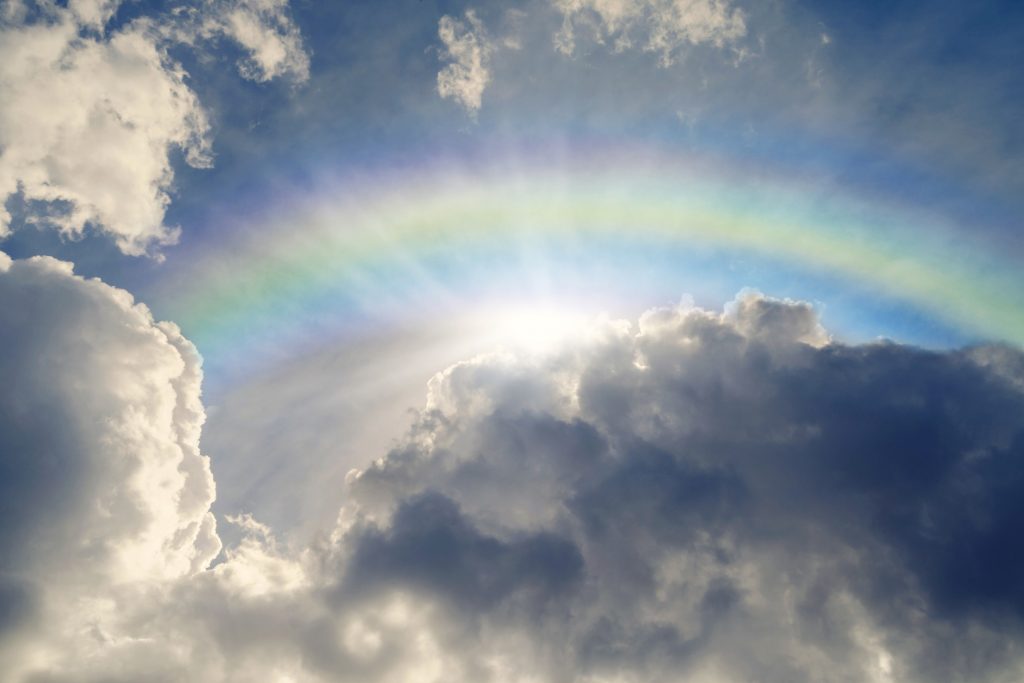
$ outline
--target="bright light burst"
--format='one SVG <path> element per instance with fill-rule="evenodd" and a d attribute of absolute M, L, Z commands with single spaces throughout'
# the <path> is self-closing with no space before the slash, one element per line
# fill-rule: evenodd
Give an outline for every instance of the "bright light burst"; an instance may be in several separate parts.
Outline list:
<path fill-rule="evenodd" d="M 499 306 L 497 310 L 479 315 L 476 320 L 483 333 L 481 339 L 489 343 L 507 347 L 514 350 L 535 354 L 546 353 L 569 341 L 583 336 L 592 323 L 594 317 L 567 305 L 545 302 L 535 303 L 520 303 L 509 306 Z"/>

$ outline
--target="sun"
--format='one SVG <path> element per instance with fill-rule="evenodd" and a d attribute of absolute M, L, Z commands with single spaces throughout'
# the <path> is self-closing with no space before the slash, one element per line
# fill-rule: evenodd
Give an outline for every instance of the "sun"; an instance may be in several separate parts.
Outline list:
<path fill-rule="evenodd" d="M 476 324 L 481 326 L 482 337 L 490 344 L 515 351 L 538 355 L 552 352 L 565 343 L 582 337 L 591 326 L 595 317 L 575 307 L 544 302 L 521 302 L 501 306 L 480 315 Z"/>

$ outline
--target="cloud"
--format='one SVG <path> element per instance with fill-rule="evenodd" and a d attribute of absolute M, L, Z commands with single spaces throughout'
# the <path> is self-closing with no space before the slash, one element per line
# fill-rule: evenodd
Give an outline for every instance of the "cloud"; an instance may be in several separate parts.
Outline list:
<path fill-rule="evenodd" d="M 29 6 L 17 2 L 4 5 L 5 23 L 0 24 L 0 237 L 9 233 L 13 217 L 4 205 L 18 194 L 26 205 L 24 221 L 53 227 L 69 237 L 80 236 L 89 225 L 110 234 L 124 254 L 141 255 L 177 241 L 178 229 L 163 222 L 173 181 L 172 152 L 180 149 L 188 165 L 203 167 L 211 165 L 210 128 L 206 114 L 187 82 L 187 74 L 168 54 L 169 47 L 188 35 L 188 43 L 196 38 L 185 27 L 187 16 L 202 16 L 202 34 L 208 38 L 222 34 L 239 43 L 249 56 L 242 66 L 243 75 L 260 81 L 286 74 L 303 80 L 309 71 L 298 33 L 279 2 L 243 2 L 207 4 L 199 14 L 182 13 L 139 19 L 106 31 L 118 3 L 80 0 L 62 8 L 46 3 Z"/>
<path fill-rule="evenodd" d="M 171 325 L 157 323 L 123 291 L 74 276 L 69 265 L 47 259 L 0 263 L 0 300 L 32 303 L 0 308 L 3 500 L 13 502 L 0 527 L 5 549 L 0 585 L 0 644 L 5 680 L 70 681 L 566 681 L 868 681 L 1014 680 L 1021 671 L 1024 560 L 1015 537 L 1024 520 L 1018 492 L 1024 481 L 1024 354 L 1003 346 L 939 352 L 887 343 L 848 347 L 830 340 L 810 306 L 745 292 L 721 314 L 686 306 L 648 311 L 635 325 L 599 321 L 586 339 L 546 355 L 489 354 L 454 365 L 432 379 L 427 404 L 405 439 L 371 465 L 351 473 L 337 526 L 305 549 L 277 543 L 272 530 L 247 516 L 232 519 L 243 537 L 208 568 L 219 544 L 207 519 L 213 483 L 195 445 L 202 417 L 194 352 Z"/>
<path fill-rule="evenodd" d="M 204 414 L 199 397 L 201 374 L 197 352 L 173 324 L 155 323 L 148 310 L 121 290 L 73 275 L 70 265 L 45 257 L 13 262 L 5 256 L 0 263 L 0 377 L 0 504 L 2 508 L 0 578 L 0 650 L 10 646 L 40 659 L 65 650 L 70 657 L 90 646 L 90 637 L 79 643 L 77 629 L 88 629 L 97 614 L 111 609 L 106 595 L 123 587 L 170 580 L 203 570 L 221 549 L 209 507 L 215 492 L 208 461 L 197 446 Z M 18 669 L 17 657 L 0 655 L 2 679 L 13 680 Z M 30 646 L 9 637 L 23 629 L 34 634 Z"/>
<path fill-rule="evenodd" d="M 555 18 L 547 5 L 535 13 L 547 31 L 550 21 L 560 16 L 561 26 L 554 38 L 556 50 L 567 56 L 575 53 L 578 34 L 591 35 L 600 45 L 610 41 L 617 52 L 635 47 L 659 54 L 662 66 L 673 64 L 681 49 L 688 45 L 710 45 L 720 48 L 734 45 L 747 34 L 746 14 L 725 0 L 552 0 Z M 521 51 L 526 31 L 523 25 L 528 13 L 516 10 L 507 10 L 500 21 L 506 30 L 496 39 L 486 28 L 474 9 L 468 9 L 462 20 L 445 14 L 439 22 L 438 34 L 443 46 L 441 58 L 449 62 L 437 75 L 438 93 L 459 103 L 472 115 L 480 110 L 484 92 L 492 80 L 492 61 L 505 50 Z M 743 59 L 747 52 L 736 48 L 737 59 Z"/>
<path fill-rule="evenodd" d="M 83 36 L 74 14 L 64 10 L 49 21 L 3 28 L 0 46 L 0 198 L 6 200 L 19 192 L 26 201 L 45 205 L 31 212 L 30 221 L 54 226 L 68 236 L 80 235 L 90 223 L 112 235 L 123 252 L 136 255 L 176 240 L 177 230 L 163 224 L 172 177 L 170 153 L 173 148 L 182 149 L 189 164 L 199 167 L 210 165 L 209 127 L 205 113 L 185 81 L 185 73 L 169 59 L 145 24 L 134 24 L 107 37 Z M 8 231 L 11 215 L 5 211 L 0 216 L 0 235 Z"/>
<path fill-rule="evenodd" d="M 540 361 L 495 355 L 456 365 L 434 380 L 427 411 L 405 446 L 352 477 L 351 497 L 363 515 L 383 517 L 419 495 L 443 495 L 460 507 L 461 521 L 493 534 L 551 533 L 578 548 L 582 577 L 559 595 L 570 605 L 530 622 L 538 635 L 519 675 L 541 679 L 672 680 L 683 673 L 695 680 L 740 681 L 1000 680 L 1019 673 L 1024 561 L 1010 532 L 1024 523 L 1024 508 L 1017 501 L 1024 433 L 1019 352 L 994 347 L 942 353 L 885 343 L 853 347 L 828 342 L 810 306 L 745 294 L 721 315 L 688 308 L 645 313 L 635 331 L 611 324 L 588 345 Z"/>
<path fill-rule="evenodd" d="M 397 584 L 424 591 L 430 597 L 443 599 L 472 611 L 486 611 L 520 594 L 531 601 L 535 610 L 545 608 L 549 600 L 561 597 L 567 589 L 582 578 L 582 560 L 576 547 L 558 536 L 543 533 L 531 534 L 505 541 L 483 534 L 466 519 L 452 500 L 435 493 L 425 493 L 401 502 L 386 530 L 371 528 L 358 535 L 346 572 L 345 589 L 358 594 L 381 587 L 390 588 Z"/>
<path fill-rule="evenodd" d="M 553 0 L 555 6 L 562 15 L 564 23 L 555 38 L 556 47 L 565 54 L 572 54 L 575 50 L 578 30 L 582 27 L 600 43 L 610 41 L 618 52 L 635 46 L 645 51 L 659 54 L 662 65 L 669 66 L 674 62 L 679 49 L 685 46 L 706 44 L 721 48 L 734 43 L 747 34 L 745 12 L 732 6 L 728 0 Z"/>
<path fill-rule="evenodd" d="M 437 74 L 437 87 L 440 97 L 454 99 L 473 114 L 480 109 L 484 90 L 491 79 L 490 62 L 494 47 L 483 25 L 473 10 L 467 10 L 464 22 L 444 15 L 439 22 L 438 34 L 444 46 L 442 58 L 451 61 Z"/>
<path fill-rule="evenodd" d="M 185 31 L 195 30 L 207 39 L 223 36 L 237 43 L 246 53 L 246 58 L 239 63 L 239 71 L 246 79 L 263 82 L 280 77 L 289 77 L 299 82 L 307 80 L 309 75 L 309 58 L 300 32 L 288 12 L 288 0 L 209 0 L 194 18 L 198 25 L 185 27 Z"/>

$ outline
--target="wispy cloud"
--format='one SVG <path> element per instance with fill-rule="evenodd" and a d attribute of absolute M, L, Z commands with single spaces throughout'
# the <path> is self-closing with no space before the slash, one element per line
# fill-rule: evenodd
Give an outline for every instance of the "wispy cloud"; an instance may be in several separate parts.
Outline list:
<path fill-rule="evenodd" d="M 555 38 L 556 47 L 567 55 L 575 52 L 578 33 L 583 29 L 601 43 L 610 42 L 615 50 L 625 50 L 633 47 L 658 54 L 662 65 L 669 66 L 675 61 L 677 53 L 682 46 L 708 44 L 718 47 L 733 44 L 747 34 L 746 18 L 743 11 L 732 6 L 728 0 L 554 0 L 554 5 L 562 13 L 563 23 Z"/>
<path fill-rule="evenodd" d="M 238 44 L 247 55 L 239 64 L 239 73 L 247 79 L 262 82 L 281 77 L 289 77 L 301 83 L 309 78 L 309 56 L 299 29 L 290 16 L 288 0 L 208 0 L 204 5 L 193 8 L 191 12 L 179 12 L 179 23 L 170 25 L 176 38 L 183 42 L 193 42 L 195 35 L 207 40 L 224 37 Z M 182 21 L 182 17 L 187 14 L 192 21 Z"/>
<path fill-rule="evenodd" d="M 454 99 L 473 114 L 480 109 L 484 91 L 491 78 L 490 61 L 494 46 L 483 25 L 473 10 L 467 10 L 463 21 L 449 16 L 441 17 L 438 28 L 438 35 L 445 47 L 441 57 L 450 62 L 437 74 L 437 89 L 441 97 Z"/>

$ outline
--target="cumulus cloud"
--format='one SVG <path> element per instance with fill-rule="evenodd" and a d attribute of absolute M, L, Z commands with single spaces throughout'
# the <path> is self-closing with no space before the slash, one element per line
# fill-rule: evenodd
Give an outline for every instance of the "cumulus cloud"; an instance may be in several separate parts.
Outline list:
<path fill-rule="evenodd" d="M 444 46 L 442 58 L 450 62 L 437 74 L 437 89 L 441 97 L 454 99 L 473 114 L 481 107 L 483 93 L 491 78 L 490 61 L 494 46 L 483 25 L 473 10 L 467 10 L 464 21 L 445 15 L 439 22 L 438 34 Z"/>
<path fill-rule="evenodd" d="M 490 354 L 454 365 L 431 380 L 427 404 L 407 438 L 371 465 L 351 473 L 337 527 L 303 550 L 277 543 L 271 530 L 247 516 L 234 519 L 244 538 L 207 569 L 218 545 L 207 513 L 213 486 L 194 444 L 202 414 L 192 347 L 118 290 L 73 276 L 68 265 L 44 259 L 0 264 L 0 296 L 34 303 L 0 313 L 4 490 L 12 514 L 4 514 L 0 635 L 6 680 L 59 681 L 207 680 L 211 681 L 603 681 L 928 682 L 1020 680 L 1024 560 L 1016 538 L 1024 520 L 1019 491 L 1024 482 L 1024 353 L 1003 346 L 939 352 L 885 343 L 849 347 L 830 340 L 810 306 L 746 292 L 719 314 L 687 306 L 649 311 L 636 323 L 598 322 L 585 339 L 546 355 Z"/>
<path fill-rule="evenodd" d="M 668 66 L 674 62 L 677 53 L 683 46 L 705 44 L 721 47 L 734 43 L 745 36 L 747 31 L 745 13 L 726 0 L 554 0 L 554 4 L 563 16 L 563 24 L 555 38 L 556 48 L 567 55 L 575 52 L 577 35 L 581 28 L 601 43 L 610 41 L 617 51 L 635 47 L 658 54 L 663 65 Z"/>
<path fill-rule="evenodd" d="M 506 680 L 671 680 L 746 681 L 1008 680 L 1019 675 L 1024 560 L 1010 531 L 1024 525 L 1024 508 L 1018 503 L 1024 436 L 1019 352 L 1001 348 L 936 353 L 887 343 L 851 347 L 829 342 L 810 307 L 747 293 L 720 315 L 694 309 L 666 309 L 645 313 L 636 329 L 611 324 L 582 347 L 543 360 L 490 356 L 457 365 L 435 379 L 428 408 L 406 444 L 352 478 L 351 493 L 362 515 L 399 519 L 411 499 L 443 495 L 462 516 L 450 522 L 451 533 L 468 525 L 503 539 L 546 533 L 580 554 L 578 573 L 562 580 L 548 612 L 502 612 L 476 602 L 459 605 L 460 615 L 491 648 L 509 636 L 492 622 L 533 630 L 528 655 Z M 432 573 L 429 563 L 408 569 L 402 585 L 421 587 Z M 553 581 L 565 573 L 568 562 L 535 561 L 532 566 Z M 480 563 L 480 577 L 501 576 L 495 564 Z"/>
<path fill-rule="evenodd" d="M 172 324 L 154 322 L 148 310 L 123 291 L 73 275 L 70 265 L 45 257 L 13 262 L 4 255 L 0 264 L 0 380 L 0 504 L 2 508 L 0 578 L 0 651 L 12 646 L 30 659 L 82 655 L 96 644 L 79 632 L 94 627 L 101 630 L 100 615 L 115 608 L 105 593 L 125 587 L 169 580 L 203 570 L 221 549 L 210 508 L 215 487 L 207 460 L 197 446 L 204 414 L 199 397 L 201 374 L 197 352 Z M 5 651 L 0 658 L 3 680 L 14 680 L 21 660 Z M 21 628 L 47 634 L 28 644 L 9 638 Z"/>
<path fill-rule="evenodd" d="M 54 227 L 70 237 L 81 235 L 89 225 L 110 234 L 125 254 L 140 255 L 176 241 L 179 230 L 164 223 L 173 177 L 171 152 L 180 149 L 189 165 L 203 167 L 211 164 L 210 127 L 205 112 L 187 82 L 187 73 L 168 56 L 168 47 L 184 39 L 193 43 L 197 31 L 184 28 L 201 16 L 203 36 L 223 35 L 239 43 L 248 56 L 241 66 L 243 75 L 260 81 L 286 74 L 303 80 L 309 70 L 298 32 L 286 14 L 284 3 L 273 0 L 209 3 L 193 11 L 136 20 L 108 31 L 107 26 L 119 3 L 109 0 L 78 0 L 63 7 L 48 3 L 5 2 L 0 29 L 0 238 L 10 232 L 12 216 L 5 204 L 19 194 L 26 205 L 25 221 Z"/>
<path fill-rule="evenodd" d="M 177 230 L 163 223 L 172 176 L 170 150 L 182 149 L 189 164 L 200 167 L 210 164 L 209 127 L 205 113 L 185 81 L 185 73 L 170 61 L 145 24 L 135 24 L 108 37 L 82 36 L 76 12 L 58 10 L 51 21 L 4 27 L 0 33 L 0 188 L 0 199 L 5 201 L 19 192 L 26 201 L 45 204 L 31 213 L 30 221 L 51 225 L 70 236 L 80 235 L 90 223 L 113 235 L 123 253 L 142 254 L 152 247 L 175 242 Z M 0 235 L 8 232 L 11 216 L 5 210 L 0 216 Z"/>

